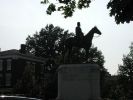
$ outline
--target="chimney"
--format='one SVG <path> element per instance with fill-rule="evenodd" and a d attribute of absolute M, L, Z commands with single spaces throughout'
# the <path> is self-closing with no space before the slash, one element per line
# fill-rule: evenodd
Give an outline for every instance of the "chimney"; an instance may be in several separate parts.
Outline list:
<path fill-rule="evenodd" d="M 26 45 L 25 44 L 21 44 L 21 48 L 20 48 L 19 52 L 23 54 L 26 54 Z"/>

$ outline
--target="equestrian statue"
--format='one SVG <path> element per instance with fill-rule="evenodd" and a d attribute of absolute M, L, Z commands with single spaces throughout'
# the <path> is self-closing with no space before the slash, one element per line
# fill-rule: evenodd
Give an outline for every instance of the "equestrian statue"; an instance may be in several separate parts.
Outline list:
<path fill-rule="evenodd" d="M 75 28 L 76 36 L 75 37 L 71 37 L 67 39 L 66 38 L 65 45 L 65 53 L 67 53 L 67 59 L 70 59 L 72 53 L 72 49 L 73 47 L 84 48 L 86 52 L 86 60 L 88 58 L 89 54 L 89 50 L 92 44 L 92 40 L 94 36 L 94 33 L 101 35 L 101 33 L 99 29 L 95 26 L 84 36 L 82 31 L 80 27 L 80 22 L 77 22 L 77 27 Z"/>

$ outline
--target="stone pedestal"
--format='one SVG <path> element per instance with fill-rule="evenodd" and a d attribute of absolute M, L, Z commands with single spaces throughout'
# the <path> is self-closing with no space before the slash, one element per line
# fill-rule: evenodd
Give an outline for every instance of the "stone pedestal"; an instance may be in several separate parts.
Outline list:
<path fill-rule="evenodd" d="M 100 75 L 99 66 L 94 64 L 69 64 L 67 65 L 61 65 L 58 70 L 58 95 L 57 100 L 100 100 Z"/>

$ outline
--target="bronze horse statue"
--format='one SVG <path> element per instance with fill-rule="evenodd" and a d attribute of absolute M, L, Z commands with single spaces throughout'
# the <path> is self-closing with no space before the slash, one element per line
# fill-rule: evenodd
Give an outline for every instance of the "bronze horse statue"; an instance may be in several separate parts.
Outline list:
<path fill-rule="evenodd" d="M 95 27 L 92 28 L 83 38 L 79 40 L 75 37 L 71 37 L 67 39 L 66 38 L 65 45 L 65 52 L 68 52 L 68 60 L 71 55 L 72 51 L 72 49 L 73 47 L 84 48 L 86 52 L 86 58 L 88 58 L 89 50 L 92 44 L 92 40 L 94 36 L 94 33 L 96 33 L 100 35 L 101 35 L 101 33 L 99 29 L 95 26 Z"/>

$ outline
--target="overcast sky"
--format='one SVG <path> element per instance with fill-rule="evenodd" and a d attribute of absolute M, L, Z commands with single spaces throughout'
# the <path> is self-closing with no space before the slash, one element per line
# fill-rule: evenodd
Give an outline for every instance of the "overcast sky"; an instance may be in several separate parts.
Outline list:
<path fill-rule="evenodd" d="M 53 13 L 52 16 L 46 15 L 45 11 L 46 9 L 46 5 L 44 5 L 40 4 L 40 0 L 0 0 L 0 47 L 2 51 L 12 49 L 18 49 L 20 48 L 20 44 L 25 43 L 26 37 L 29 35 L 33 35 L 36 31 L 40 31 L 40 29 L 44 27 L 48 24 L 52 24 L 55 26 L 59 26 L 70 32 L 74 32 L 75 30 L 76 25 L 77 21 L 81 22 L 81 27 L 83 32 L 86 33 L 93 27 L 96 25 L 102 33 L 101 37 L 95 38 L 94 38 L 93 42 L 94 46 L 97 46 L 99 50 L 101 50 L 104 56 L 106 61 L 105 66 L 111 74 L 117 74 L 118 64 L 122 64 L 122 62 L 123 54 L 127 54 L 129 51 L 129 47 L 131 43 L 133 40 L 133 23 L 127 24 L 127 23 L 119 25 L 116 25 L 114 18 L 109 16 L 109 11 L 106 7 L 106 6 L 109 1 L 110 0 L 95 0 L 91 3 L 90 8 L 82 10 L 77 10 L 71 18 L 64 19 L 60 12 Z"/>

